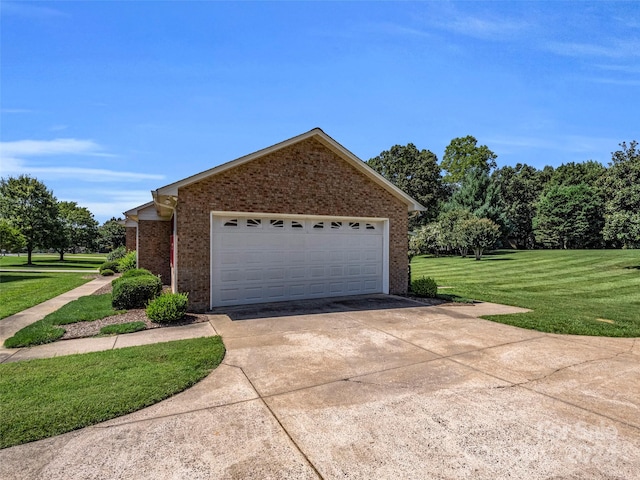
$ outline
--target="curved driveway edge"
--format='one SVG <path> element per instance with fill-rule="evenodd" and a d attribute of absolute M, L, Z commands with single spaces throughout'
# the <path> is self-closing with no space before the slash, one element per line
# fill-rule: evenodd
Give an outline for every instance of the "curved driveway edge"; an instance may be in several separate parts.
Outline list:
<path fill-rule="evenodd" d="M 0 451 L 0 478 L 84 479 L 93 478 L 205 478 L 440 478 L 633 478 L 640 469 L 640 345 L 636 340 L 561 336 L 521 329 L 475 318 L 451 307 L 424 306 L 408 300 L 391 297 L 373 296 L 313 305 L 299 312 L 275 307 L 258 312 L 247 308 L 209 317 L 214 328 L 223 338 L 228 351 L 223 364 L 202 382 L 191 389 L 144 410 L 68 434 Z"/>

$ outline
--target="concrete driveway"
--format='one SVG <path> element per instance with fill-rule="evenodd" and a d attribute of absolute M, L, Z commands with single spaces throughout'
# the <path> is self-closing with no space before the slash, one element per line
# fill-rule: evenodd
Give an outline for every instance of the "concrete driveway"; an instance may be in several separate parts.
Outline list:
<path fill-rule="evenodd" d="M 223 337 L 228 350 L 224 363 L 196 387 L 149 408 L 90 428 L 0 451 L 0 478 L 25 479 L 145 479 L 292 478 L 495 479 L 508 478 L 633 479 L 640 473 L 640 343 L 634 340 L 551 335 L 480 320 L 475 315 L 501 310 L 489 304 L 461 307 L 426 306 L 395 297 L 372 296 L 349 299 L 227 309 L 227 315 L 211 315 L 211 324 Z"/>

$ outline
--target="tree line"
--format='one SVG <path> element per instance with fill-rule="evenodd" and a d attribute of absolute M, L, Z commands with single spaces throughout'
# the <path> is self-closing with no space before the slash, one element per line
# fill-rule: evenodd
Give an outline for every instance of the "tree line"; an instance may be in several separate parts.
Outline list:
<path fill-rule="evenodd" d="M 0 179 L 0 249 L 3 253 L 27 251 L 27 264 L 32 265 L 32 252 L 37 249 L 52 249 L 58 252 L 62 262 L 65 253 L 76 253 L 80 251 L 93 251 L 107 252 L 125 244 L 125 227 L 119 223 L 120 219 L 112 218 L 100 226 L 89 210 L 71 201 L 58 201 L 46 185 L 35 178 L 25 175 Z"/>
<path fill-rule="evenodd" d="M 446 148 L 441 163 L 432 151 L 418 149 L 412 142 L 404 146 L 397 145 L 366 162 L 372 168 L 420 202 L 427 210 L 410 217 L 410 245 L 412 254 L 459 252 L 464 257 L 471 248 L 479 260 L 483 250 L 497 245 L 517 249 L 548 248 L 640 248 L 640 150 L 636 141 L 621 143 L 607 167 L 592 159 L 582 163 L 568 162 L 556 168 L 547 165 L 541 170 L 523 163 L 497 168 L 497 155 L 485 145 L 479 146 L 473 136 L 454 138 Z"/>

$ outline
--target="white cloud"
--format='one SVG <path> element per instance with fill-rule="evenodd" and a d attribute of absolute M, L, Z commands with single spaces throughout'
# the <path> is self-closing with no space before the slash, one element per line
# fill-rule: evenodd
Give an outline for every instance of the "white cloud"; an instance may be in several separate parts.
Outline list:
<path fill-rule="evenodd" d="M 640 41 L 636 40 L 628 40 L 617 40 L 613 41 L 608 44 L 581 43 L 571 42 L 551 42 L 547 44 L 546 48 L 550 51 L 559 55 L 574 57 L 599 57 L 619 59 L 629 57 L 635 57 L 640 56 Z"/>
<path fill-rule="evenodd" d="M 68 138 L 44 141 L 36 140 L 25 140 L 9 142 L 0 142 L 0 149 L 1 171 L 2 175 L 27 174 L 34 175 L 46 179 L 75 179 L 87 182 L 103 182 L 122 181 L 133 182 L 143 180 L 160 180 L 165 177 L 161 174 L 140 173 L 100 168 L 89 168 L 61 165 L 57 162 L 53 165 L 46 166 L 30 163 L 24 158 L 66 155 L 77 155 L 105 157 L 114 157 L 115 155 L 104 152 L 101 146 L 92 140 L 81 140 Z"/>
<path fill-rule="evenodd" d="M 90 192 L 80 191 L 74 191 L 68 200 L 76 201 L 80 205 L 90 210 L 101 223 L 112 217 L 123 217 L 123 212 L 135 207 L 150 202 L 152 198 L 150 190 L 99 190 Z M 63 194 L 60 199 L 66 199 Z"/>
<path fill-rule="evenodd" d="M 524 149 L 528 150 L 535 149 L 549 150 L 596 156 L 600 156 L 603 152 L 607 153 L 616 147 L 619 141 L 615 139 L 602 137 L 595 137 L 579 135 L 564 135 L 542 138 L 523 136 L 498 136 L 487 139 L 487 145 L 502 147 L 495 149 L 503 151 L 500 153 L 513 153 Z"/>
<path fill-rule="evenodd" d="M 9 2 L 5 1 L 0 3 L 0 9 L 3 15 L 9 14 L 19 16 L 30 18 L 46 18 L 67 16 L 67 14 L 59 10 L 53 8 L 19 2 Z"/>
<path fill-rule="evenodd" d="M 42 141 L 38 140 L 24 140 L 9 142 L 0 142 L 0 157 L 21 157 L 52 155 L 69 154 L 86 154 L 95 152 L 101 150 L 100 146 L 92 140 L 79 140 L 71 138 L 63 138 L 59 139 Z"/>
<path fill-rule="evenodd" d="M 442 28 L 456 33 L 481 39 L 499 40 L 507 38 L 514 34 L 519 34 L 530 27 L 529 22 L 500 18 L 483 18 L 476 16 L 456 16 L 456 17 L 438 24 Z"/>

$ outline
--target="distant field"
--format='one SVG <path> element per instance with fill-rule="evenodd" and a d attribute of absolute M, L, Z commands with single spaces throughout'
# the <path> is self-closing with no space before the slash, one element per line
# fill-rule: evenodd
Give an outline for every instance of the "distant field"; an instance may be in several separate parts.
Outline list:
<path fill-rule="evenodd" d="M 533 312 L 523 314 L 486 317 L 493 321 L 547 332 L 620 337 L 640 337 L 640 250 L 575 250 L 565 251 L 553 250 L 519 251 L 504 250 L 495 252 L 476 262 L 473 258 L 419 256 L 412 260 L 412 277 L 429 276 L 434 278 L 440 286 L 452 287 L 440 292 L 480 300 L 530 308 Z"/>
<path fill-rule="evenodd" d="M 27 258 L 26 254 L 20 254 L 20 256 L 14 255 L 8 255 L 0 257 L 0 268 L 13 268 L 22 269 L 26 268 L 41 269 L 80 269 L 95 270 L 106 261 L 106 256 L 102 254 L 65 254 L 64 261 L 59 261 L 59 255 L 55 254 L 34 254 L 32 257 L 33 266 L 27 266 Z"/>

